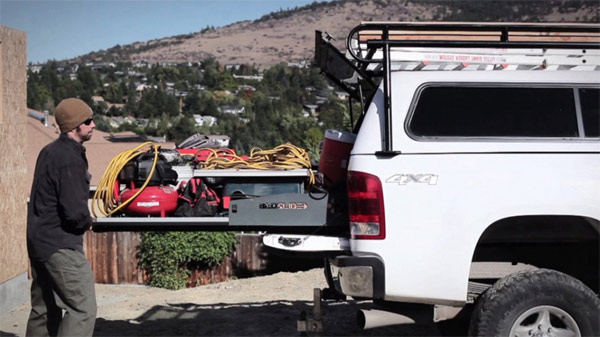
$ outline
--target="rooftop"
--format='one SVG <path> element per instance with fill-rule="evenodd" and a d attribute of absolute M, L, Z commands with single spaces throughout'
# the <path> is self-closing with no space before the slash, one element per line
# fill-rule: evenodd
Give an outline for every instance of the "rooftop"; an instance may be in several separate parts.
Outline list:
<path fill-rule="evenodd" d="M 89 167 L 89 171 L 92 176 L 91 185 L 96 186 L 101 179 L 105 170 L 112 159 L 117 155 L 125 151 L 130 150 L 143 143 L 142 141 L 132 142 L 119 142 L 115 143 L 108 140 L 111 134 L 97 130 L 94 130 L 92 139 L 84 144 L 86 150 Z M 59 132 L 54 120 L 54 116 L 49 116 L 48 127 L 46 127 L 37 119 L 30 116 L 27 120 L 28 143 L 27 156 L 28 180 L 28 186 L 31 186 L 33 179 L 33 175 L 38 154 L 44 146 L 58 138 Z M 162 148 L 174 148 L 175 144 L 172 142 L 160 143 Z M 42 115 L 44 114 L 38 111 Z"/>

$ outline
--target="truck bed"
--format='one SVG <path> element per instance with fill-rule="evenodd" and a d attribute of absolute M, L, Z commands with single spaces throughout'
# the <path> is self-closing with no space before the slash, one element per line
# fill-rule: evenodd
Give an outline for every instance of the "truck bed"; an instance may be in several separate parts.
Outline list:
<path fill-rule="evenodd" d="M 233 186 L 242 186 L 268 184 L 272 182 L 297 183 L 299 188 L 294 192 L 284 191 L 284 193 L 276 191 L 271 194 L 234 199 L 230 201 L 228 210 L 216 216 L 204 217 L 137 217 L 121 215 L 110 217 L 100 217 L 94 220 L 92 228 L 94 232 L 128 231 L 256 231 L 284 234 L 314 234 L 336 236 L 343 236 L 347 229 L 347 225 L 338 218 L 327 212 L 329 197 L 327 193 L 313 193 L 304 191 L 304 181 L 310 177 L 309 169 L 275 170 L 233 169 L 218 170 L 178 169 L 180 179 L 184 180 L 194 177 L 219 180 L 221 184 L 229 184 Z"/>

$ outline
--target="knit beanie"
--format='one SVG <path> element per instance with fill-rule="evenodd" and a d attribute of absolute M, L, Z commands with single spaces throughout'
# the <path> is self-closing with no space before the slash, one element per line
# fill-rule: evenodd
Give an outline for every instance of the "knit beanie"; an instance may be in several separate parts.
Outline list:
<path fill-rule="evenodd" d="M 93 113 L 91 108 L 86 103 L 80 99 L 74 98 L 66 98 L 61 101 L 56 108 L 55 115 L 55 119 L 60 129 L 61 133 L 66 133 L 74 129 L 92 116 Z"/>

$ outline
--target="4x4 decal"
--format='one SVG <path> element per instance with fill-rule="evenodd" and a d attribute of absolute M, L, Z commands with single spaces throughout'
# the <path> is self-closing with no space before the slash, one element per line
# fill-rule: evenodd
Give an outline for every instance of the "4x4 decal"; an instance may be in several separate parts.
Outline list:
<path fill-rule="evenodd" d="M 438 180 L 438 176 L 433 174 L 396 174 L 386 179 L 385 183 L 396 183 L 400 185 L 406 185 L 409 183 L 423 183 L 431 185 L 436 185 Z"/>

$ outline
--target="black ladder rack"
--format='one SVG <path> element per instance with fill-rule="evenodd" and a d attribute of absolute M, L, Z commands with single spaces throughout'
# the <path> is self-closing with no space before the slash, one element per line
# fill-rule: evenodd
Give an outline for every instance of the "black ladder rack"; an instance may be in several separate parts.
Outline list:
<path fill-rule="evenodd" d="M 391 108 L 391 83 L 392 59 L 391 54 L 394 49 L 403 48 L 460 48 L 480 50 L 487 49 L 539 49 L 545 52 L 550 49 L 569 49 L 585 55 L 590 50 L 600 50 L 600 24 L 547 24 L 491 23 L 363 23 L 352 30 L 347 39 L 346 44 L 349 54 L 355 61 L 355 66 L 362 73 L 370 74 L 372 82 L 378 76 L 383 80 L 384 108 L 385 112 L 383 149 L 377 155 L 392 156 L 397 155 L 392 151 Z"/>

